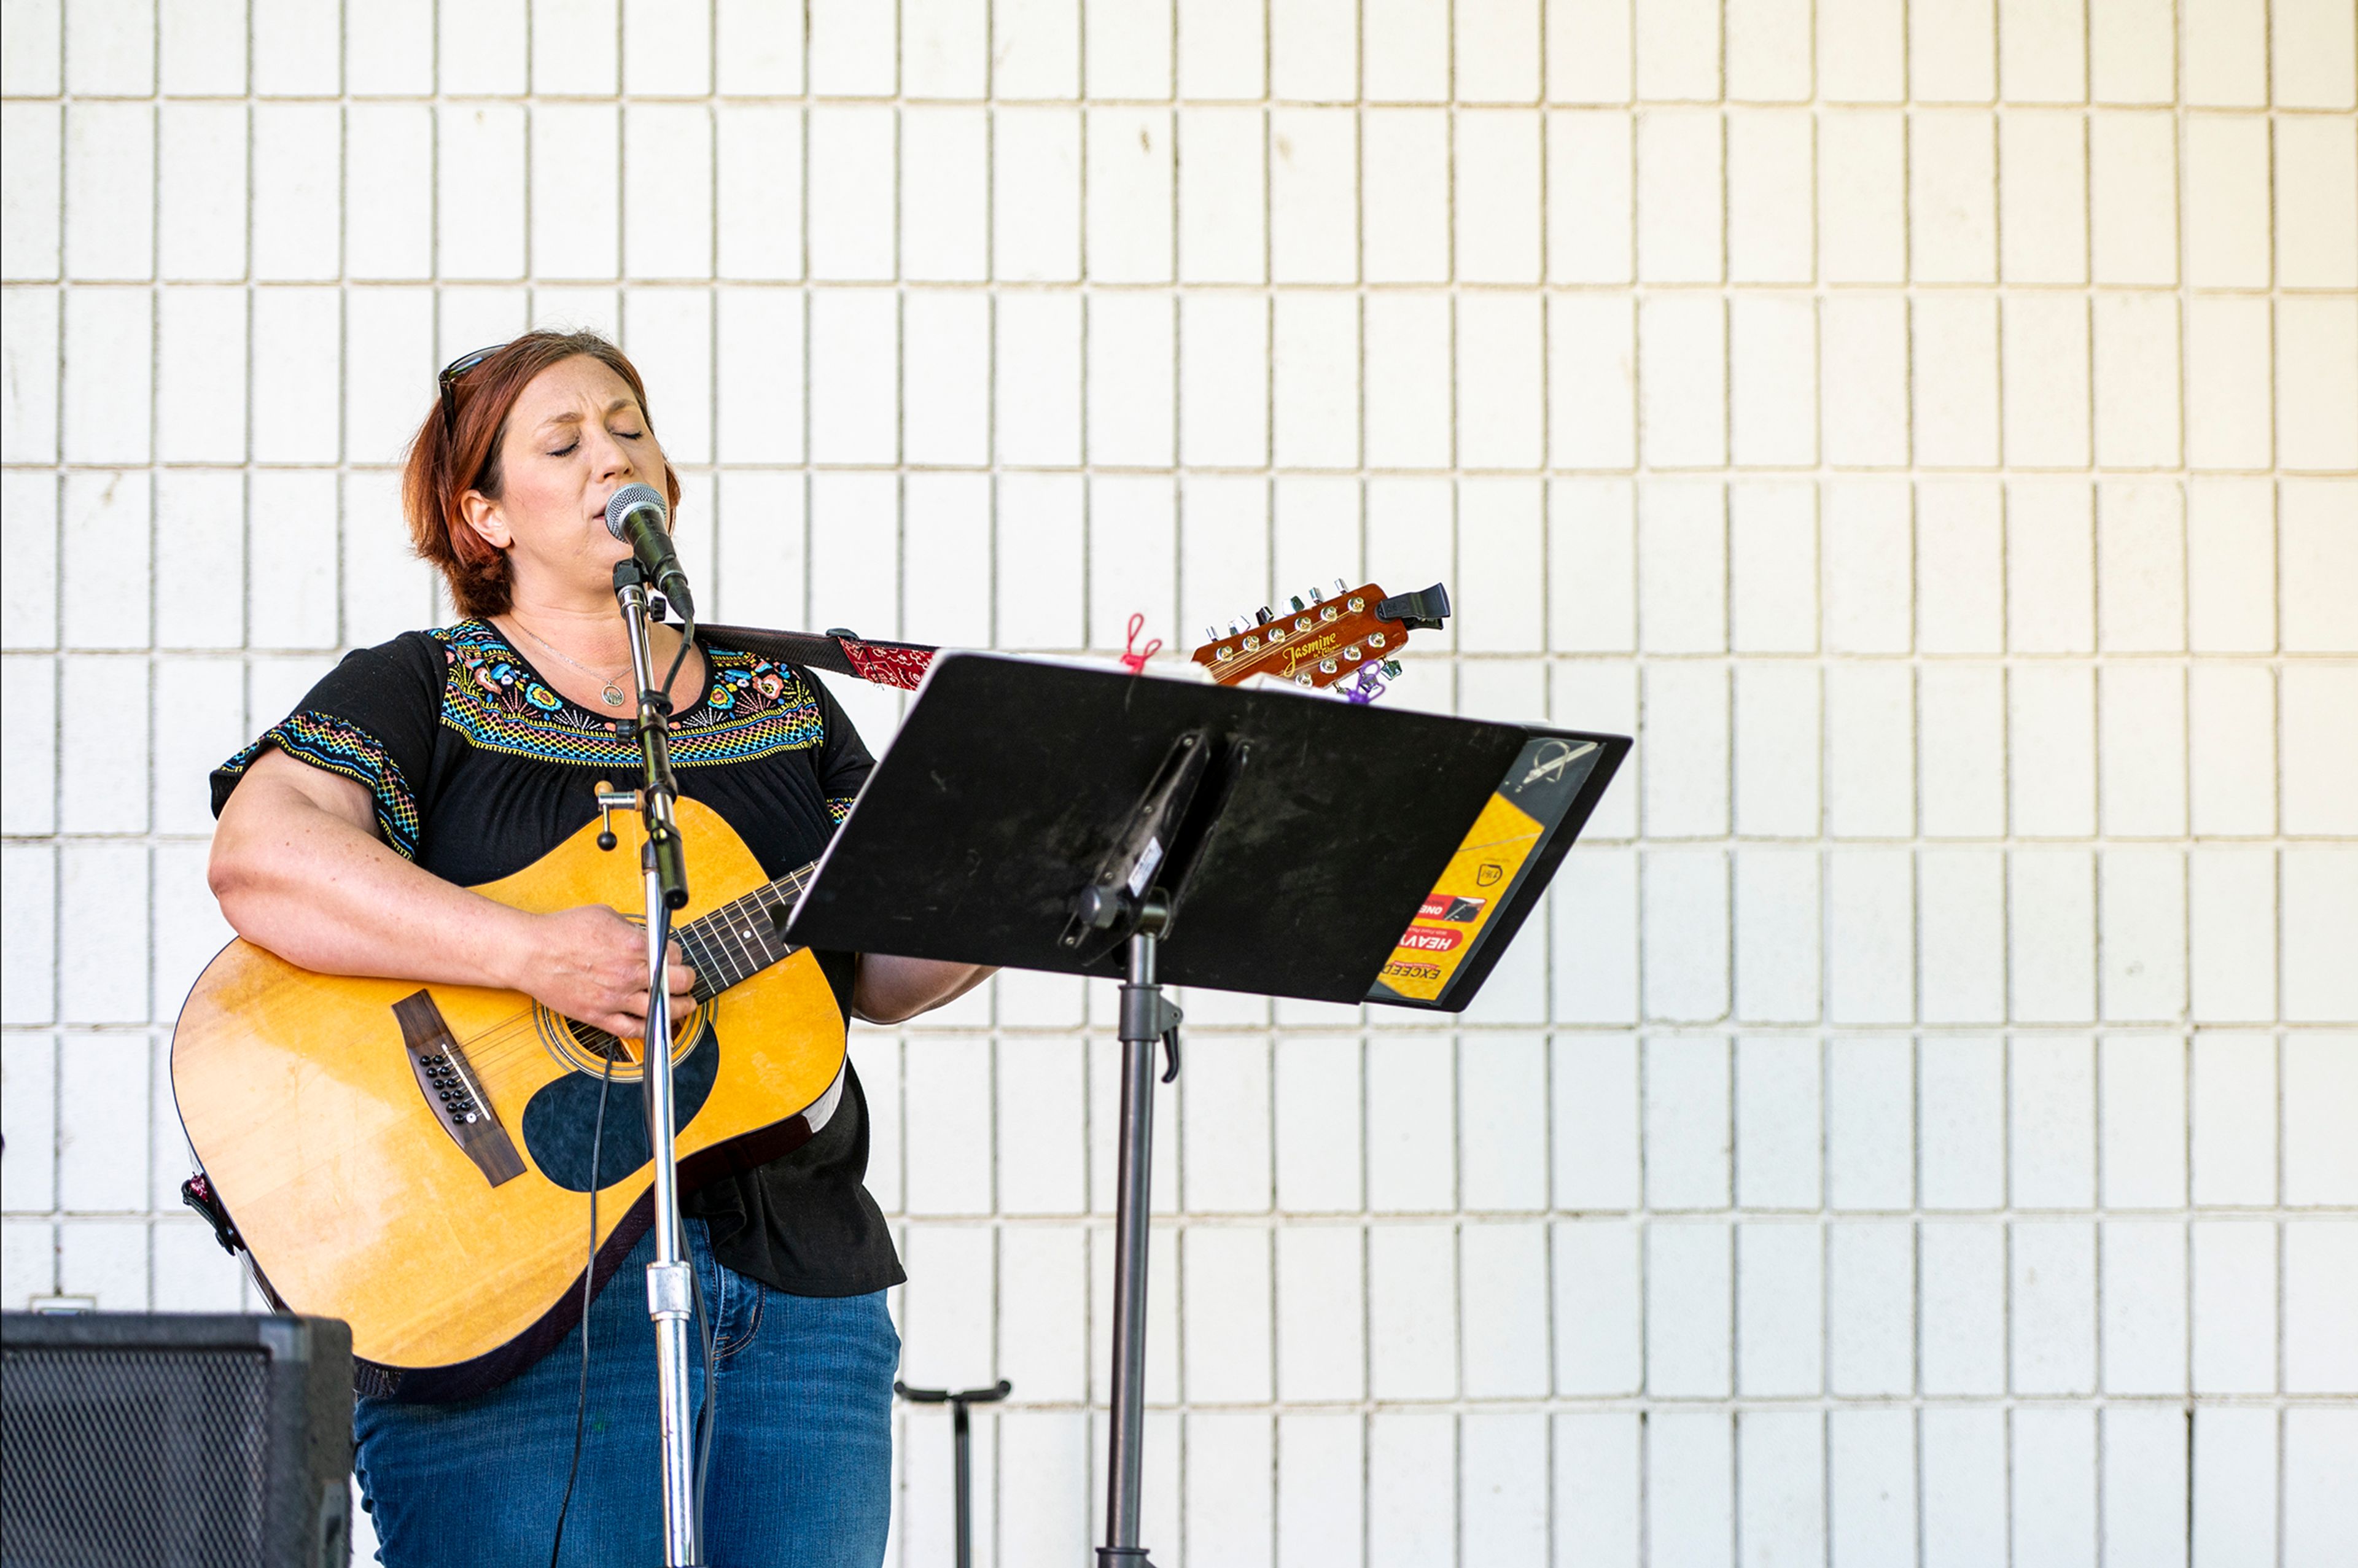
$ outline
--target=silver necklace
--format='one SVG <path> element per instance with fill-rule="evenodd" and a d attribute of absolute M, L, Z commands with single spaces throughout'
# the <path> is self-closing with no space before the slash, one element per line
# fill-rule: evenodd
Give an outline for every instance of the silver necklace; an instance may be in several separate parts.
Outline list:
<path fill-rule="evenodd" d="M 528 637 L 546 651 L 566 664 L 602 682 L 601 697 L 609 707 L 619 708 L 625 702 L 627 694 L 615 684 L 621 676 L 628 673 L 628 667 L 610 677 L 569 656 L 534 633 L 518 619 L 512 617 L 515 625 Z"/>

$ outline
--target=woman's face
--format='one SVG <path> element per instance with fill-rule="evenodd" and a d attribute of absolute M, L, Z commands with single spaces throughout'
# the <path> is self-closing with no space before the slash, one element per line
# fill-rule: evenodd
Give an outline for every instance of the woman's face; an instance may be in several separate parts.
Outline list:
<path fill-rule="evenodd" d="M 463 500 L 467 520 L 485 540 L 506 552 L 518 597 L 550 600 L 611 593 L 612 566 L 631 554 L 630 546 L 609 534 L 604 522 L 606 502 L 617 489 L 637 481 L 663 491 L 665 460 L 627 383 L 603 362 L 582 354 L 547 367 L 527 384 L 509 412 L 500 449 L 501 496 L 496 501 L 471 490 Z"/>

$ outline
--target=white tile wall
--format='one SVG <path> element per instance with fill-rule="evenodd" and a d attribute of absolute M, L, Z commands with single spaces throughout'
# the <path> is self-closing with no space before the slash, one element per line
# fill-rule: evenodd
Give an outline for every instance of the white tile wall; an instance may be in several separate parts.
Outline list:
<path fill-rule="evenodd" d="M 236 1306 L 245 1287 L 170 1195 L 186 1164 L 161 1064 L 177 998 L 224 932 L 202 887 L 201 770 L 286 707 L 331 655 L 436 614 L 434 585 L 399 546 L 393 470 L 440 361 L 540 320 L 614 330 L 639 360 L 690 492 L 682 528 L 729 617 L 1019 648 L 1116 649 L 1133 609 L 1176 659 L 1197 625 L 1333 575 L 1450 581 L 1462 614 L 1401 685 L 1407 703 L 1637 732 L 1639 750 L 1477 1013 L 1458 1022 L 1198 997 L 1188 1074 L 1163 1103 L 1148 1534 L 1164 1562 L 1227 1564 L 2320 1563 L 2358 1555 L 2358 86 L 2348 0 L 904 0 L 904 4 L 558 0 L 471 7 L 8 0 L 0 64 L 0 518 L 5 524 L 5 1301 L 89 1294 L 105 1307 Z M 1077 1561 L 1099 1490 L 1112 1095 L 1104 999 L 1014 976 L 915 1028 L 856 1040 L 878 1120 L 871 1187 L 903 1228 L 909 1375 L 1016 1389 L 979 1427 L 980 1563 Z M 946 1428 L 905 1421 L 894 1562 L 947 1551 Z M 1025 1120 L 968 1133 L 978 1102 Z M 896 705 L 853 694 L 880 736 Z"/>

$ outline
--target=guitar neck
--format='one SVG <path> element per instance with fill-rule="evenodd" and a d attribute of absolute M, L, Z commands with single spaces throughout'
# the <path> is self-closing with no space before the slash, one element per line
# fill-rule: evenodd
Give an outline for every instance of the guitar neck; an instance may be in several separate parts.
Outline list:
<path fill-rule="evenodd" d="M 784 938 L 783 924 L 816 869 L 816 861 L 762 886 L 687 923 L 675 926 L 674 934 L 697 974 L 694 994 L 698 1001 L 708 1000 L 788 957 L 797 948 Z"/>

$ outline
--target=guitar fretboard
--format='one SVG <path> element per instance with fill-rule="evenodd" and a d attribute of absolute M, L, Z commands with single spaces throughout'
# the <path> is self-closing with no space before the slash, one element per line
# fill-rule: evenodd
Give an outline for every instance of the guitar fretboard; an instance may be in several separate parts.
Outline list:
<path fill-rule="evenodd" d="M 697 974 L 694 994 L 698 1001 L 707 1000 L 789 956 L 796 948 L 784 938 L 783 923 L 815 870 L 815 862 L 754 890 L 675 929 L 674 935 Z"/>

